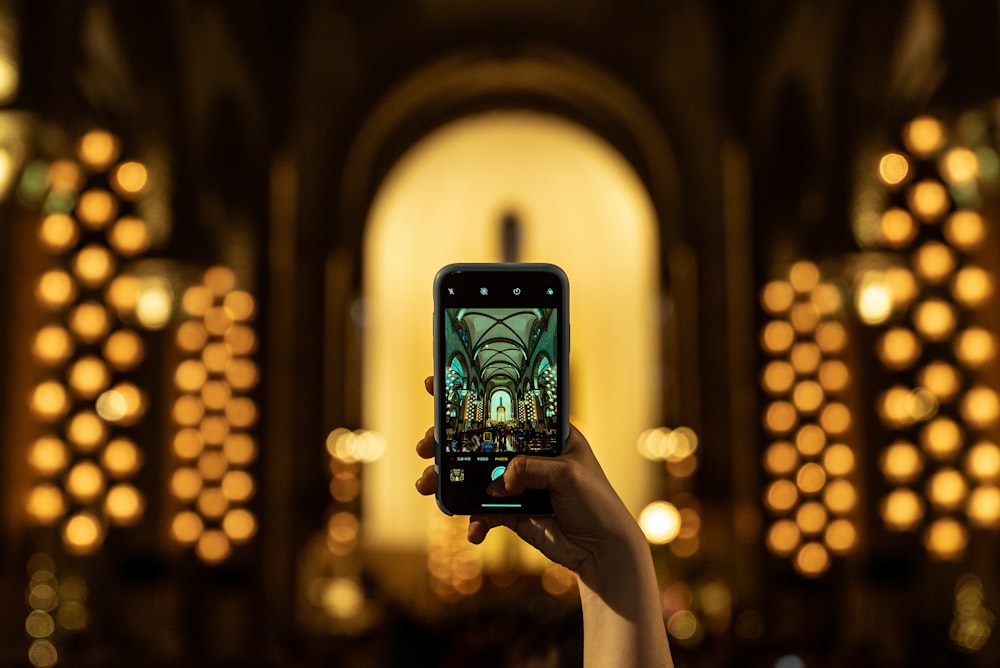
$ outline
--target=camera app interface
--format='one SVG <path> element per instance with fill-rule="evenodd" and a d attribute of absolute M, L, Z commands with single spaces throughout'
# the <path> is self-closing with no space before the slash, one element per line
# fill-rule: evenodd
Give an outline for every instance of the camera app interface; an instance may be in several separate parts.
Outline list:
<path fill-rule="evenodd" d="M 444 458 L 450 482 L 479 481 L 487 474 L 486 482 L 499 476 L 515 454 L 554 455 L 560 451 L 557 392 L 557 308 L 510 308 L 478 307 L 474 308 L 446 308 L 444 327 L 446 352 L 444 421 L 445 427 Z"/>

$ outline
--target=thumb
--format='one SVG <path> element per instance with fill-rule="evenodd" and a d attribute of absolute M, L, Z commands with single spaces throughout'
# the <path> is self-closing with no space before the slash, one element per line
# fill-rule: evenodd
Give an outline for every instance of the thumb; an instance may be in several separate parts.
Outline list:
<path fill-rule="evenodd" d="M 511 460 L 501 477 L 491 483 L 487 490 L 490 495 L 500 497 L 515 495 L 523 492 L 527 489 L 542 489 L 557 490 L 565 476 L 566 462 L 550 457 L 537 457 L 520 455 Z"/>

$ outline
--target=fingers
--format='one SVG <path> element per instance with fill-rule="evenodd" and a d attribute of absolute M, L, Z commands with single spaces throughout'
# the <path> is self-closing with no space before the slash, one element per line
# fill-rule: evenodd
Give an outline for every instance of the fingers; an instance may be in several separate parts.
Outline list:
<path fill-rule="evenodd" d="M 568 463 L 557 458 L 543 457 L 519 456 L 514 458 L 506 468 L 503 476 L 491 483 L 487 491 L 491 495 L 503 497 L 518 494 L 528 489 L 544 489 L 557 490 L 561 487 L 568 474 Z"/>
<path fill-rule="evenodd" d="M 434 431 L 433 427 L 427 430 L 423 438 L 417 443 L 416 448 L 417 454 L 424 459 L 434 458 L 436 445 Z"/>
<path fill-rule="evenodd" d="M 424 381 L 424 385 L 427 392 L 432 395 L 434 394 L 434 376 L 427 376 Z"/>
<path fill-rule="evenodd" d="M 435 494 L 438 484 L 438 477 L 434 466 L 429 466 L 424 469 L 421 475 L 417 480 L 415 484 L 416 488 L 421 494 L 426 496 Z"/>

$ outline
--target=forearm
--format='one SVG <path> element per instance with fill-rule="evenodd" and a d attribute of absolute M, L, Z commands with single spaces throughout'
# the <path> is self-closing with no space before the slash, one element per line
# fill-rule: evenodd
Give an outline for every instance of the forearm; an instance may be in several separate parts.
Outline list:
<path fill-rule="evenodd" d="M 614 546 L 614 551 L 598 556 L 577 572 L 583 613 L 585 668 L 673 667 L 663 621 L 659 589 L 649 549 L 644 539 L 631 537 Z"/>

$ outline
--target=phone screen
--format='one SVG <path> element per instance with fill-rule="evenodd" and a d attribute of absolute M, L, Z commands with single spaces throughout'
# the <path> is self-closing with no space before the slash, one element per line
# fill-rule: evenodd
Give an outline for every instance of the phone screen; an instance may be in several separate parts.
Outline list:
<path fill-rule="evenodd" d="M 510 499 L 487 496 L 485 487 L 504 472 L 507 465 L 516 455 L 553 456 L 560 454 L 566 435 L 566 360 L 568 352 L 568 288 L 564 273 L 551 265 L 452 265 L 439 272 L 435 290 L 435 422 L 438 445 L 439 503 L 446 512 L 457 514 L 551 513 L 546 491 L 531 490 Z"/>

